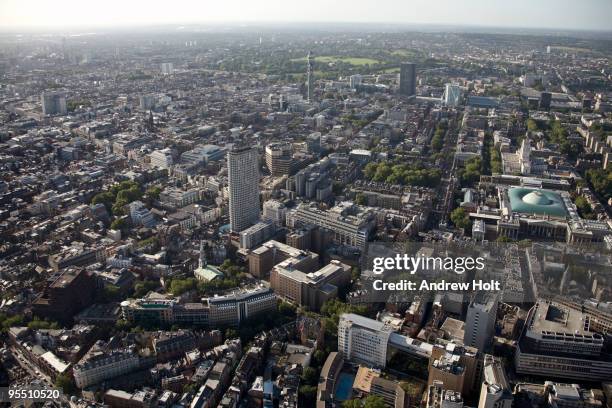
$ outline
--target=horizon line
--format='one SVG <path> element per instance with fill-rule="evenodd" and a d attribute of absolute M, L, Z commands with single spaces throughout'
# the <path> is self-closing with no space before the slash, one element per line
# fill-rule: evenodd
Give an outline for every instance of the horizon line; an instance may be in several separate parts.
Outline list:
<path fill-rule="evenodd" d="M 119 30 L 132 29 L 136 31 L 147 29 L 174 28 L 178 33 L 180 28 L 203 26 L 234 28 L 260 27 L 261 28 L 286 25 L 325 26 L 339 25 L 344 26 L 359 25 L 372 27 L 382 25 L 391 25 L 394 29 L 416 27 L 444 28 L 467 29 L 471 28 L 488 30 L 528 30 L 550 32 L 612 33 L 612 28 L 576 28 L 545 26 L 500 25 L 457 23 L 453 24 L 447 23 L 427 22 L 369 21 L 312 21 L 270 20 L 266 21 L 246 20 L 212 20 L 193 22 L 184 21 L 170 22 L 131 22 L 91 24 L 78 24 L 66 26 L 50 25 L 17 25 L 0 27 L 0 34 L 36 34 L 46 30 L 46 34 L 59 32 L 70 33 L 75 31 L 92 30 Z M 387 30 L 379 30 L 383 32 Z"/>

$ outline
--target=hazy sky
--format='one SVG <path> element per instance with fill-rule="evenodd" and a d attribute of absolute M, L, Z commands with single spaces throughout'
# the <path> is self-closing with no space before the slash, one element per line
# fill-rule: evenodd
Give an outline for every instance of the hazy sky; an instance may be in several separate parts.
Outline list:
<path fill-rule="evenodd" d="M 612 0 L 302 0 L 69 0 L 0 0 L 0 28 L 82 27 L 86 26 L 139 25 L 174 23 L 231 22 L 379 22 L 492 26 L 608 30 L 612 29 Z"/>

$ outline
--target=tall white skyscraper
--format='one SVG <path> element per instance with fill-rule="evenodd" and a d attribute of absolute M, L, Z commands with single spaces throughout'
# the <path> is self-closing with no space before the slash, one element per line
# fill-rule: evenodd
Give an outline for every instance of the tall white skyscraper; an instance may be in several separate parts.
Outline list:
<path fill-rule="evenodd" d="M 478 348 L 479 352 L 484 352 L 488 344 L 492 341 L 494 334 L 498 302 L 496 296 L 489 296 L 483 295 L 477 297 L 469 304 L 466 319 L 464 335 L 464 344 L 470 346 Z"/>
<path fill-rule="evenodd" d="M 256 149 L 247 147 L 236 148 L 228 152 L 228 169 L 230 228 L 232 232 L 241 232 L 256 223 L 260 217 L 259 192 L 259 179 L 258 154 Z"/>

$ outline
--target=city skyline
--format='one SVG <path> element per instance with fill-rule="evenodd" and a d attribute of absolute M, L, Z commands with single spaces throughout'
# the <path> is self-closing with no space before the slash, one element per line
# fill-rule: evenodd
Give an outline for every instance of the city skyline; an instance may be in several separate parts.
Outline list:
<path fill-rule="evenodd" d="M 253 2 L 137 1 L 96 3 L 0 0 L 0 389 L 0 402 L 26 406 L 36 398 L 48 408 L 245 408 L 612 408 L 612 31 L 607 31 L 612 0 L 572 1 L 367 1 Z"/>
<path fill-rule="evenodd" d="M 232 23 L 246 24 L 303 23 L 381 23 L 408 25 L 431 25 L 484 27 L 610 31 L 609 17 L 612 13 L 612 3 L 604 0 L 592 0 L 581 2 L 570 0 L 540 0 L 536 2 L 521 0 L 510 3 L 499 1 L 472 0 L 465 2 L 441 1 L 432 6 L 429 2 L 421 0 L 405 2 L 397 0 L 383 0 L 375 3 L 366 1 L 350 2 L 342 0 L 330 4 L 321 0 L 314 0 L 306 10 L 298 5 L 277 0 L 267 0 L 264 4 L 235 0 L 226 1 L 221 4 L 200 3 L 189 0 L 177 0 L 170 9 L 163 2 L 155 1 L 144 3 L 140 1 L 123 2 L 111 0 L 93 14 L 89 8 L 82 8 L 76 0 L 62 0 L 50 3 L 38 0 L 15 1 L 9 0 L 0 3 L 0 25 L 6 31 L 15 30 L 60 29 L 65 30 L 90 27 L 129 27 L 174 24 L 209 24 Z"/>

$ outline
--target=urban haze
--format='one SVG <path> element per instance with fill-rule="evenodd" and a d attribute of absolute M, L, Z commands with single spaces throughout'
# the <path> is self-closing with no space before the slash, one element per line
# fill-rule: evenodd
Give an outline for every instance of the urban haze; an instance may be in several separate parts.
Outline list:
<path fill-rule="evenodd" d="M 602 408 L 612 406 L 612 42 L 610 1 L 343 1 L 109 2 L 6 0 L 0 4 L 0 405 L 87 408 L 262 408 Z"/>

